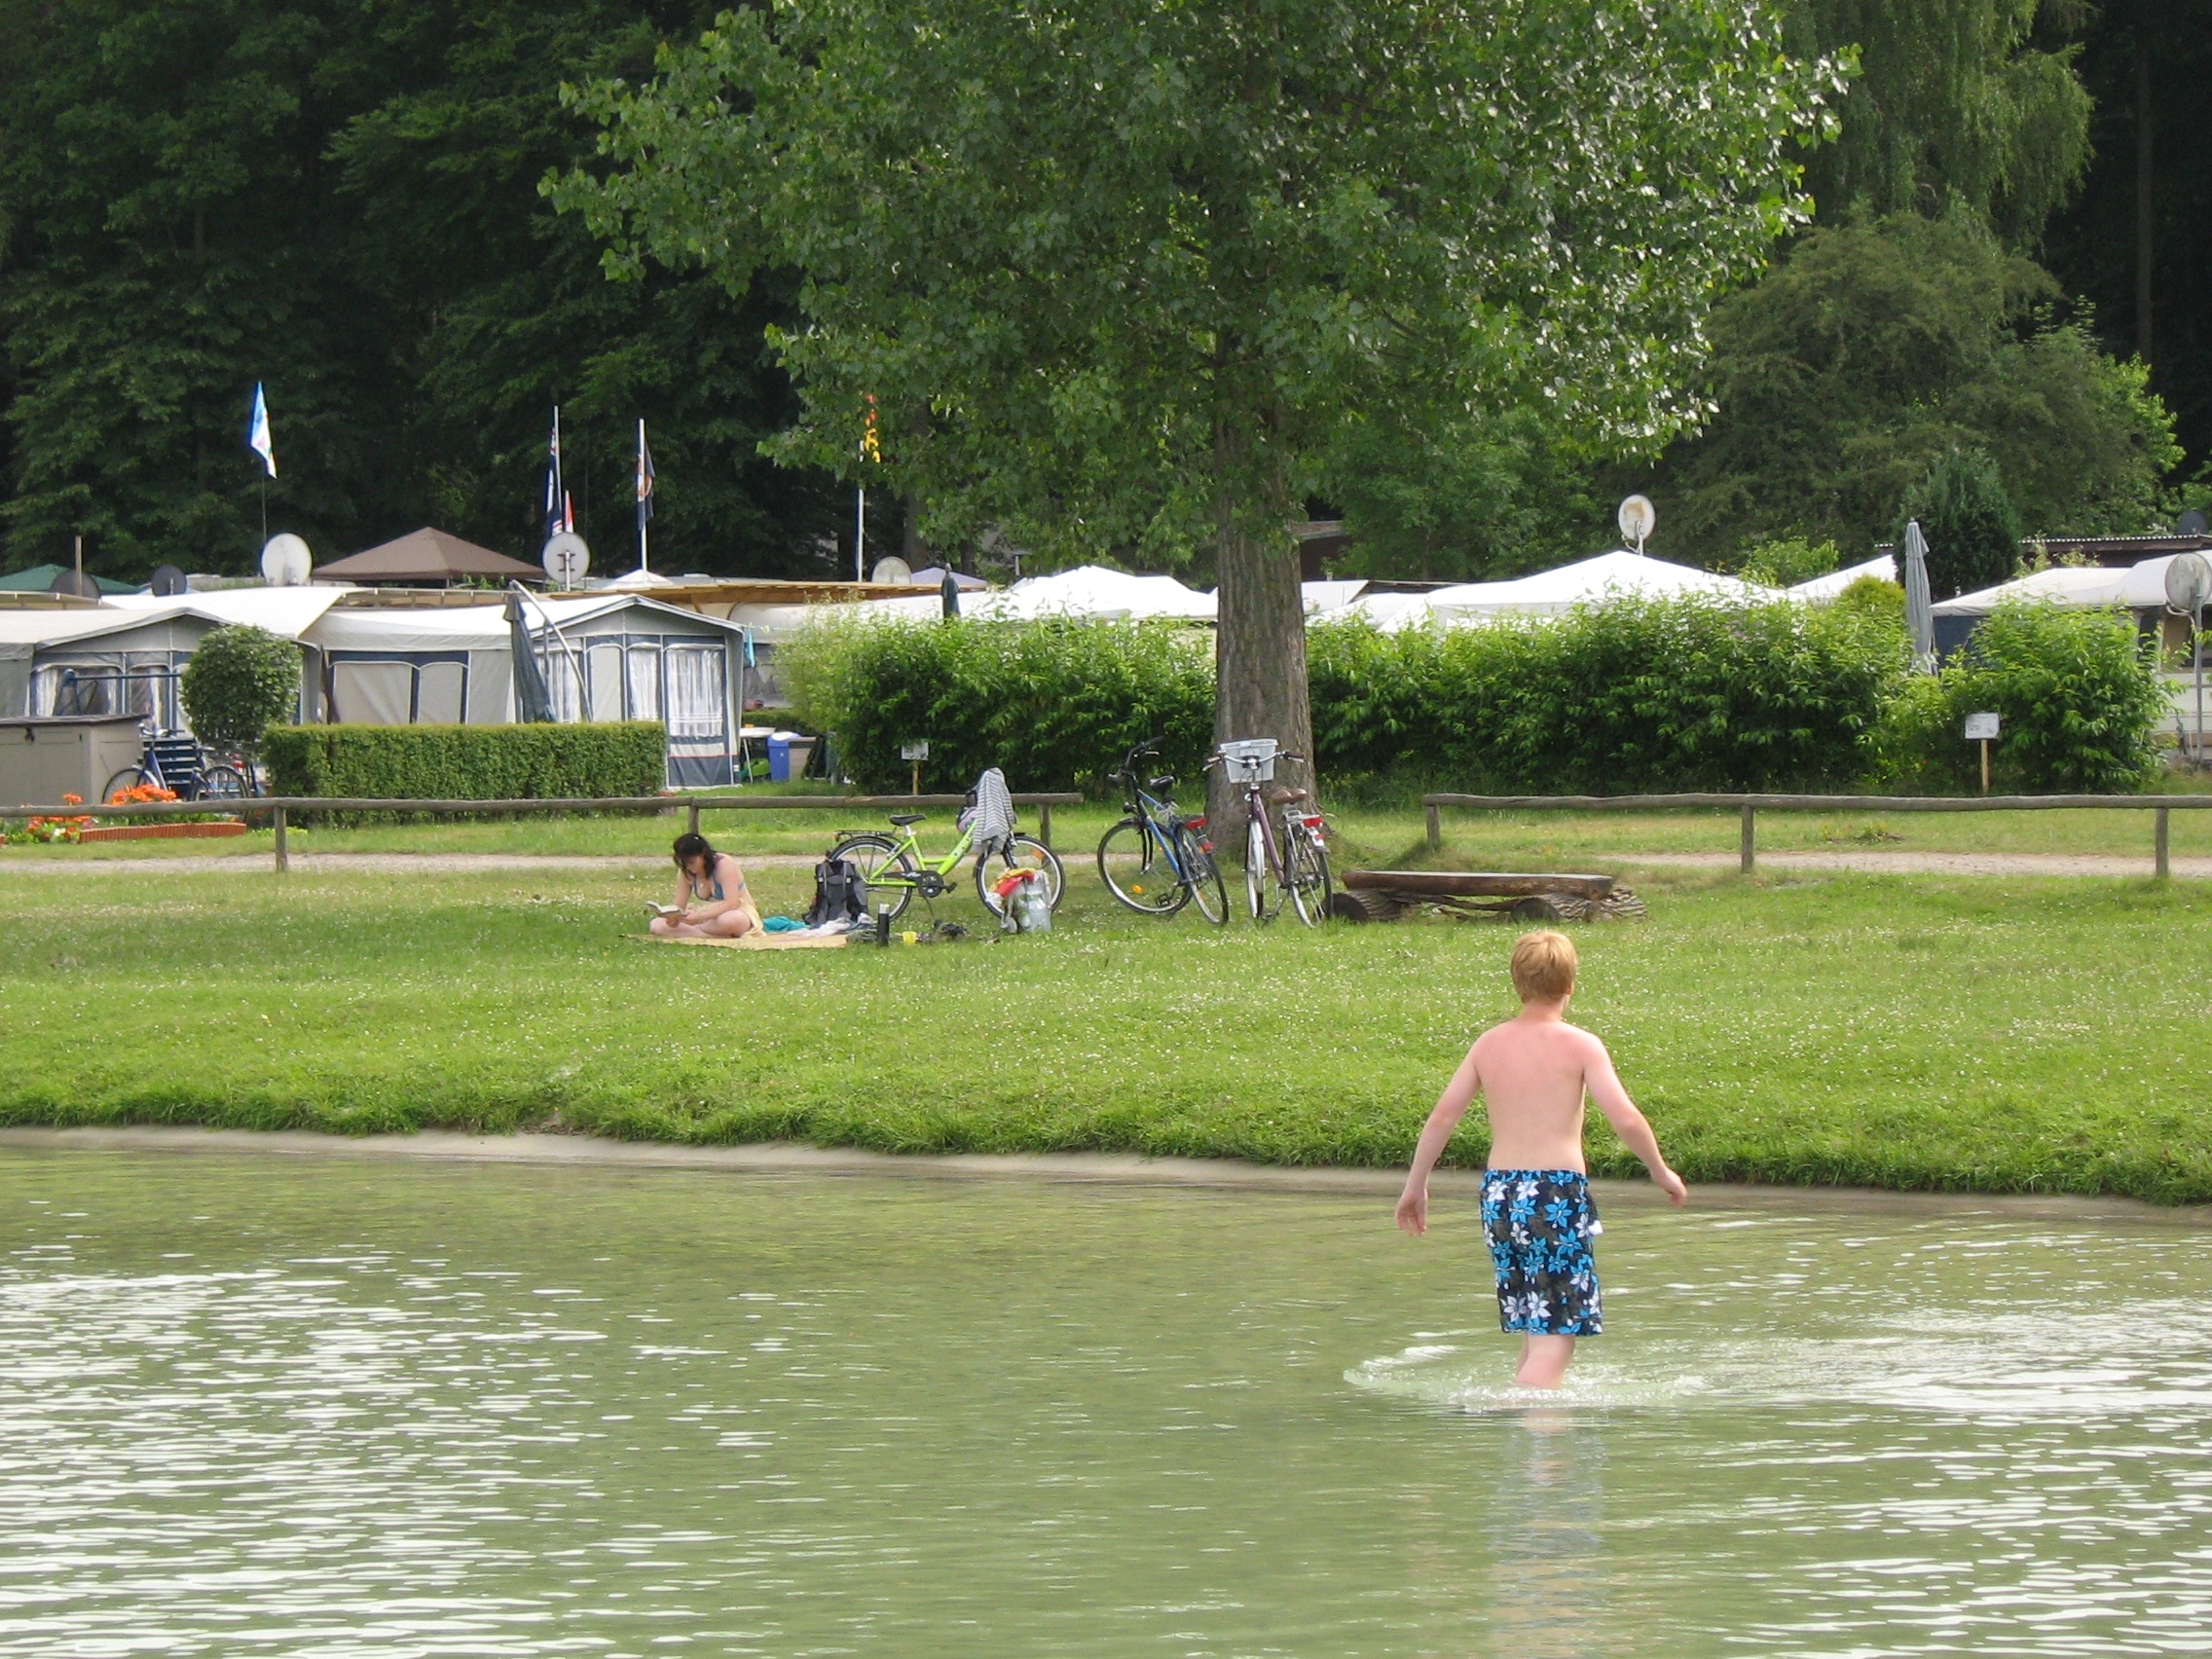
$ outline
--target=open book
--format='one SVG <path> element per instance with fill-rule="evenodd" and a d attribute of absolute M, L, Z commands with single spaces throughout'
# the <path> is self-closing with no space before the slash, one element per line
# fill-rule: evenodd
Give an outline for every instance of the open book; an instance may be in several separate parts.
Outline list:
<path fill-rule="evenodd" d="M 682 912 L 680 906 L 650 903 L 646 903 L 644 907 L 648 916 L 667 918 L 679 915 Z"/>

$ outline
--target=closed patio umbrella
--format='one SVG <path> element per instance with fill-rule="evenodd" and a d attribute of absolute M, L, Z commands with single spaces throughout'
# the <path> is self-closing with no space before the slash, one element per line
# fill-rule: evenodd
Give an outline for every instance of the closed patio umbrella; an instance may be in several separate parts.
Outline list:
<path fill-rule="evenodd" d="M 1904 578 L 1906 622 L 1911 643 L 1914 672 L 1933 673 L 1936 667 L 1934 634 L 1933 601 L 1926 569 L 1927 541 L 1916 518 L 1909 522 L 1904 536 Z"/>
<path fill-rule="evenodd" d="M 554 719 L 549 689 L 537 659 L 519 591 L 511 591 L 506 601 L 505 617 L 510 629 L 515 719 L 518 723 L 550 722 Z"/>

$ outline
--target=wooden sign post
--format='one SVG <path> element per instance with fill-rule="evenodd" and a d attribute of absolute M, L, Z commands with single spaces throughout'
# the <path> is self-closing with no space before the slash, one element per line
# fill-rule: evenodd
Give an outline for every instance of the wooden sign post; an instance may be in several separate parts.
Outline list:
<path fill-rule="evenodd" d="M 911 783 L 910 793 L 920 795 L 919 777 L 921 763 L 928 758 L 930 746 L 926 740 L 913 740 L 902 743 L 901 757 L 911 762 Z"/>
<path fill-rule="evenodd" d="M 2001 719 L 2000 714 L 1986 712 L 1971 714 L 1966 719 L 1965 735 L 1969 741 L 1978 741 L 1980 748 L 1981 792 L 1986 796 L 1991 791 L 1991 743 L 1999 734 Z"/>

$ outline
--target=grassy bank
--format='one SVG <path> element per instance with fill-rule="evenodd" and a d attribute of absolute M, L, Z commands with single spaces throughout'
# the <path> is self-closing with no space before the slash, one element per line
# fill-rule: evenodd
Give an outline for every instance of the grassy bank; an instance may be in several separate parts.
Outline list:
<path fill-rule="evenodd" d="M 1432 922 L 1317 932 L 1154 923 L 1117 911 L 1087 877 L 1049 939 L 770 955 L 649 945 L 628 937 L 659 875 L 620 869 L 553 876 L 181 873 L 160 885 L 0 878 L 0 1122 L 158 1122 L 367 1131 L 534 1125 L 690 1142 L 788 1138 L 911 1152 L 1088 1149 L 1364 1165 L 1401 1161 L 1436 1090 L 1475 1030 L 1505 1011 L 1506 927 Z M 1577 1014 L 1604 1034 L 1680 1167 L 1694 1178 L 2123 1194 L 2166 1201 L 2212 1201 L 2212 1131 L 2201 1115 L 2202 969 L 2212 942 L 2212 886 L 2188 883 L 1849 878 L 1762 882 L 1650 875 L 1648 924 L 1581 930 L 1587 971 Z M 796 904 L 803 872 L 760 875 L 764 897 Z M 1594 1125 L 1594 1165 L 1626 1173 L 1625 1154 Z M 1481 1138 L 1465 1134 L 1454 1159 L 1478 1163 Z M 979 924 L 972 898 L 940 913 Z"/>

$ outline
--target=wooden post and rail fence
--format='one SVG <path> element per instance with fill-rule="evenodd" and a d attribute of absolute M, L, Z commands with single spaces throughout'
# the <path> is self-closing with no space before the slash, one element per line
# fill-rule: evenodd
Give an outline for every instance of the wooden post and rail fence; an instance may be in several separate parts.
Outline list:
<path fill-rule="evenodd" d="M 1442 793 L 1423 795 L 1428 845 L 1433 849 L 1442 845 L 1442 810 L 1611 812 L 1693 809 L 1737 809 L 1740 813 L 1740 870 L 1751 874 L 1756 865 L 1756 814 L 1760 811 L 1842 813 L 1995 812 L 2071 810 L 2137 810 L 2153 812 L 2156 875 L 2170 877 L 2170 813 L 2176 810 L 2212 810 L 2212 794 L 2154 794 L 2132 795 L 2070 794 L 1953 797 L 1698 793 L 1596 796 L 1586 795 L 1505 796 Z"/>
<path fill-rule="evenodd" d="M 255 797 L 236 803 L 202 801 L 150 802 L 90 810 L 84 805 L 21 805 L 0 810 L 0 818 L 140 818 L 220 816 L 269 820 L 274 830 L 274 868 L 280 873 L 288 868 L 288 828 L 293 814 L 364 813 L 434 816 L 610 813 L 685 814 L 689 831 L 698 832 L 703 813 L 721 811 L 853 811 L 964 807 L 969 800 L 962 794 L 764 797 L 675 795 L 481 800 L 313 797 Z M 1033 806 L 1039 810 L 1039 839 L 1051 849 L 1052 806 L 1081 804 L 1085 797 L 1075 793 L 1014 793 L 1015 806 Z"/>

